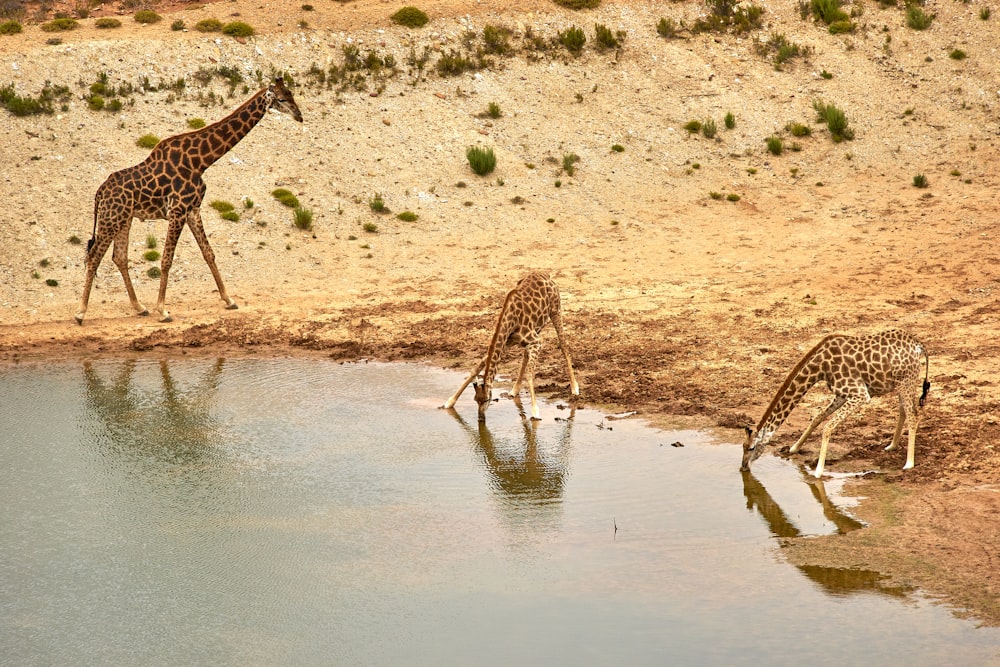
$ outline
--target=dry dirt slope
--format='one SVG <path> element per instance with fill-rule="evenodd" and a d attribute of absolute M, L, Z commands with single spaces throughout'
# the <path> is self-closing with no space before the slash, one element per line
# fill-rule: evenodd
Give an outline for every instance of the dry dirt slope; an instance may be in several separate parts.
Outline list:
<path fill-rule="evenodd" d="M 832 36 L 790 7 L 765 5 L 767 28 L 750 36 L 708 34 L 664 41 L 653 30 L 660 16 L 690 23 L 704 8 L 694 3 L 611 3 L 581 14 L 528 2 L 497 13 L 490 5 L 442 2 L 423 6 L 434 20 L 421 31 L 395 27 L 385 18 L 395 7 L 377 1 L 324 5 L 305 13 L 299 5 L 240 1 L 185 9 L 156 25 L 99 32 L 91 19 L 54 46 L 37 26 L 0 41 L 0 81 L 33 96 L 46 81 L 71 86 L 70 106 L 52 117 L 0 118 L 4 244 L 0 245 L 0 349 L 8 360 L 29 355 L 114 353 L 207 346 L 211 351 L 313 349 L 329 354 L 431 359 L 466 366 L 481 352 L 501 294 L 529 267 L 552 270 L 560 285 L 586 400 L 641 408 L 645 414 L 690 414 L 732 426 L 755 418 L 798 355 L 825 333 L 904 325 L 925 337 L 933 353 L 932 400 L 924 417 L 915 474 L 889 478 L 904 524 L 866 530 L 851 564 L 871 563 L 997 620 L 997 484 L 996 205 L 998 19 L 980 20 L 978 3 L 927 3 L 936 17 L 929 31 L 908 30 L 901 9 L 865 4 L 854 35 Z M 210 199 L 256 202 L 237 224 L 203 212 L 225 280 L 242 309 L 223 313 L 191 236 L 183 237 L 167 295 L 175 324 L 131 317 L 119 275 L 108 260 L 101 269 L 86 327 L 71 325 L 82 280 L 82 250 L 67 239 L 89 237 L 94 191 L 108 174 L 145 157 L 133 141 L 145 132 L 165 136 L 185 130 L 187 118 L 218 119 L 278 70 L 292 75 L 306 123 L 272 115 L 206 174 Z M 431 71 L 440 55 L 463 50 L 462 36 L 489 23 L 510 26 L 520 52 L 480 71 L 444 78 Z M 841 466 L 899 467 L 898 459 L 878 452 L 890 432 L 893 406 L 884 404 L 834 442 Z M 381 84 L 369 77 L 366 90 L 320 85 L 309 71 L 343 63 L 343 47 L 351 45 L 394 57 L 401 71 Z M 621 51 L 539 52 L 524 48 L 526 29 L 548 38 L 576 23 L 592 35 L 594 22 L 627 32 Z M 180 97 L 165 89 L 138 95 L 119 115 L 87 110 L 81 95 L 102 71 L 115 83 L 189 83 Z M 261 33 L 246 42 L 168 29 L 171 21 L 238 15 Z M 135 222 L 130 256 L 140 297 L 151 307 L 156 287 L 141 256 L 149 233 L 162 240 L 165 223 Z M 817 98 L 845 109 L 856 139 L 835 144 L 813 114 Z M 812 52 L 776 70 L 753 44 L 779 33 Z M 315 216 L 313 234 L 293 229 L 290 214 L 268 195 L 276 185 L 291 187 Z M 492 145 L 499 167 L 488 179 L 474 176 L 463 159 L 467 145 Z M 711 140 L 683 131 L 687 120 L 721 119 L 731 111 L 737 124 Z M 248 83 L 230 93 L 220 78 L 200 87 L 195 74 L 233 67 Z M 392 211 L 414 210 L 415 223 L 373 213 L 368 202 L 378 192 Z M 801 147 L 773 157 L 763 144 L 775 131 Z M 557 356 L 541 370 L 553 390 L 565 391 Z M 813 135 L 795 140 L 784 128 L 789 121 L 809 124 Z M 572 176 L 560 169 L 567 153 L 581 157 Z M 482 117 L 489 101 L 501 105 L 501 119 Z M 431 49 L 424 73 L 409 63 Z M 911 187 L 915 174 L 926 174 L 930 188 Z M 711 199 L 711 192 L 739 195 L 737 202 Z M 948 57 L 958 47 L 969 55 L 962 61 Z M 781 445 L 804 419 L 796 415 Z"/>

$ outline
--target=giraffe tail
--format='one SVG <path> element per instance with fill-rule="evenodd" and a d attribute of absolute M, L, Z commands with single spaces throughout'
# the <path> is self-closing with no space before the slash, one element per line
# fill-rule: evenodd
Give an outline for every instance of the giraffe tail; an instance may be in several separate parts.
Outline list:
<path fill-rule="evenodd" d="M 87 244 L 86 254 L 88 257 L 96 241 L 96 237 L 97 213 L 98 215 L 96 198 L 95 197 L 94 214 L 94 224 L 93 228 L 92 235 Z"/>
<path fill-rule="evenodd" d="M 930 389 L 931 385 L 928 378 L 929 376 L 929 355 L 924 347 L 923 352 L 925 359 L 925 377 L 922 386 L 922 392 L 918 402 L 920 407 L 923 407 Z"/>

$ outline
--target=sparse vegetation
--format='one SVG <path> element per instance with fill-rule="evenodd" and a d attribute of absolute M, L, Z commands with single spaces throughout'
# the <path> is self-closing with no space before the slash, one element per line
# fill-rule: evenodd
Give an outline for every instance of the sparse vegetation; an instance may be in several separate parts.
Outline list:
<path fill-rule="evenodd" d="M 184 21 L 180 19 L 177 19 L 172 22 L 170 27 L 172 31 L 181 31 L 185 29 L 186 25 Z"/>
<path fill-rule="evenodd" d="M 148 234 L 146 241 L 146 247 L 149 249 L 155 249 L 158 243 L 156 238 L 153 234 Z"/>
<path fill-rule="evenodd" d="M 12 19 L 0 22 L 0 35 L 11 35 L 21 33 L 23 29 L 21 24 L 17 21 Z"/>
<path fill-rule="evenodd" d="M 389 17 L 396 24 L 411 28 L 418 28 L 422 27 L 428 23 L 429 19 L 426 13 L 416 7 L 410 6 L 404 6 Z"/>
<path fill-rule="evenodd" d="M 774 155 L 781 155 L 784 149 L 784 142 L 778 135 L 772 135 L 766 139 L 767 150 Z"/>
<path fill-rule="evenodd" d="M 148 269 L 146 273 L 148 277 L 155 279 L 161 277 L 161 271 L 159 267 L 153 266 Z"/>
<path fill-rule="evenodd" d="M 811 0 L 809 7 L 813 15 L 820 19 L 828 26 L 836 22 L 849 21 L 850 16 L 840 8 L 840 0 Z"/>
<path fill-rule="evenodd" d="M 399 220 L 406 222 L 412 222 L 416 221 L 419 217 L 417 214 L 411 211 L 407 210 L 400 213 L 396 216 Z"/>
<path fill-rule="evenodd" d="M 984 21 L 988 20 L 991 15 L 991 10 L 988 6 L 984 6 L 980 8 L 979 14 L 979 18 Z"/>
<path fill-rule="evenodd" d="M 786 129 L 793 137 L 803 137 L 811 135 L 811 128 L 807 125 L 793 122 L 786 125 Z"/>
<path fill-rule="evenodd" d="M 959 49 L 954 49 L 949 53 L 949 57 L 954 60 L 964 60 L 967 56 L 966 51 Z"/>
<path fill-rule="evenodd" d="M 150 249 L 145 252 L 143 256 L 145 260 L 150 261 L 157 261 L 161 256 L 158 251 L 154 249 Z"/>
<path fill-rule="evenodd" d="M 191 129 L 198 129 L 202 128 L 206 126 L 205 120 L 199 117 L 191 118 L 186 121 L 187 126 Z"/>
<path fill-rule="evenodd" d="M 613 144 L 611 147 L 611 151 L 620 153 L 625 151 L 625 147 L 620 144 Z"/>
<path fill-rule="evenodd" d="M 918 173 L 913 177 L 912 182 L 913 186 L 919 188 L 928 188 L 929 184 L 928 180 L 924 174 Z"/>
<path fill-rule="evenodd" d="M 826 124 L 835 143 L 854 139 L 854 133 L 852 129 L 848 127 L 848 121 L 844 112 L 840 109 L 832 104 L 828 104 L 820 100 L 814 100 L 813 107 L 817 114 L 818 119 Z"/>
<path fill-rule="evenodd" d="M 388 213 L 389 209 L 386 205 L 382 196 L 380 193 L 376 193 L 369 201 L 370 210 L 375 213 L 380 214 Z"/>
<path fill-rule="evenodd" d="M 575 164 L 580 160 L 579 156 L 573 153 L 563 154 L 562 163 L 562 170 L 569 176 L 573 176 L 576 168 Z"/>
<path fill-rule="evenodd" d="M 214 209 L 220 213 L 223 213 L 235 210 L 235 206 L 231 203 L 227 201 L 219 200 L 215 200 L 210 203 L 210 207 Z"/>
<path fill-rule="evenodd" d="M 558 33 L 558 42 L 574 55 L 578 55 L 582 50 L 586 42 L 586 37 L 583 30 L 576 26 L 572 26 Z"/>
<path fill-rule="evenodd" d="M 906 23 L 909 28 L 916 30 L 924 30 L 930 27 L 933 21 L 933 15 L 926 13 L 920 5 L 914 2 L 908 5 L 906 13 Z"/>
<path fill-rule="evenodd" d="M 495 102 L 490 102 L 487 107 L 486 114 L 489 118 L 497 119 L 502 116 L 502 112 L 500 106 Z"/>
<path fill-rule="evenodd" d="M 239 21 L 235 21 L 226 24 L 221 28 L 221 32 L 226 35 L 234 37 L 249 37 L 255 34 L 254 28 L 250 25 L 244 22 Z"/>
<path fill-rule="evenodd" d="M 706 138 L 711 139 L 715 137 L 717 133 L 717 124 L 713 119 L 709 118 L 702 122 L 701 127 L 701 132 Z"/>
<path fill-rule="evenodd" d="M 133 16 L 134 21 L 141 24 L 151 24 L 159 22 L 162 18 L 159 14 L 152 10 L 144 9 L 136 12 Z"/>
<path fill-rule="evenodd" d="M 664 17 L 659 20 L 656 27 L 657 34 L 663 38 L 670 39 L 677 37 L 680 29 L 680 26 L 671 18 L 666 18 Z"/>
<path fill-rule="evenodd" d="M 66 17 L 54 19 L 41 25 L 42 32 L 58 32 L 74 30 L 79 27 L 79 23 L 74 19 Z"/>
<path fill-rule="evenodd" d="M 312 230 L 313 212 L 309 209 L 299 207 L 294 208 L 294 224 L 299 229 L 308 231 Z"/>
<path fill-rule="evenodd" d="M 600 0 L 554 0 L 556 4 L 573 10 L 590 9 L 598 7 L 600 3 Z"/>
<path fill-rule="evenodd" d="M 696 134 L 700 132 L 702 128 L 702 122 L 698 120 L 691 120 L 684 124 L 683 127 L 688 133 L 692 134 Z"/>
<path fill-rule="evenodd" d="M 727 112 L 724 118 L 724 124 L 726 128 L 730 130 L 735 128 L 736 123 L 736 119 L 733 113 Z"/>
<path fill-rule="evenodd" d="M 121 27 L 121 22 L 119 19 L 111 17 L 103 17 L 97 19 L 94 24 L 96 29 L 112 29 Z"/>
<path fill-rule="evenodd" d="M 221 31 L 223 24 L 218 19 L 212 18 L 208 18 L 198 21 L 195 25 L 195 30 L 205 33 L 212 32 L 217 32 Z"/>
<path fill-rule="evenodd" d="M 496 165 L 496 157 L 492 148 L 485 148 L 478 146 L 470 146 L 465 153 L 470 166 L 477 175 L 483 176 L 493 172 Z"/>
<path fill-rule="evenodd" d="M 160 141 L 158 137 L 152 134 L 145 134 L 138 138 L 136 142 L 136 145 L 142 148 L 153 149 Z"/>
<path fill-rule="evenodd" d="M 361 228 L 367 233 L 371 233 L 373 234 L 378 232 L 378 226 L 373 222 L 365 222 Z"/>
<path fill-rule="evenodd" d="M 289 208 L 295 208 L 300 205 L 298 200 L 294 193 L 285 188 L 277 188 L 271 192 L 272 196 L 283 205 Z"/>
<path fill-rule="evenodd" d="M 625 38 L 625 34 L 623 31 L 613 32 L 605 24 L 595 24 L 595 39 L 599 49 L 616 49 L 620 47 Z"/>
<path fill-rule="evenodd" d="M 691 33 L 712 32 L 724 32 L 731 31 L 737 34 L 745 33 L 761 28 L 763 21 L 763 8 L 751 3 L 742 4 L 736 0 L 705 0 L 705 4 L 709 7 L 710 11 L 708 16 L 697 19 L 691 29 Z"/>

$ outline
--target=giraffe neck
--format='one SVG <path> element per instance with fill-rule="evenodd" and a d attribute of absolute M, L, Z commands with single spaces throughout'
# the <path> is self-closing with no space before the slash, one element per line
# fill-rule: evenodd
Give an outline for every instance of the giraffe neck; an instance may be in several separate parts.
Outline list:
<path fill-rule="evenodd" d="M 228 152 L 258 124 L 266 114 L 270 106 L 270 100 L 267 94 L 269 88 L 263 88 L 226 117 L 201 129 L 175 137 L 183 153 L 183 158 L 195 172 L 200 172 L 206 169 Z"/>
<path fill-rule="evenodd" d="M 767 443 L 807 392 L 823 376 L 819 367 L 820 361 L 818 351 L 829 341 L 827 336 L 799 361 L 786 378 L 758 423 L 754 439 L 754 445 L 763 445 Z"/>
<path fill-rule="evenodd" d="M 496 374 L 496 370 L 507 341 L 514 328 L 514 320 L 510 306 L 515 293 L 513 289 L 507 296 L 498 319 L 498 323 L 486 355 L 487 360 L 483 370 L 483 384 L 487 398 L 491 395 L 492 387 Z"/>

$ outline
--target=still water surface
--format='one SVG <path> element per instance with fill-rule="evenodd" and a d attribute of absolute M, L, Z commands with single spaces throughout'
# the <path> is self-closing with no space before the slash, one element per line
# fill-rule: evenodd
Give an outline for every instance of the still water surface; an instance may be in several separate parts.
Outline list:
<path fill-rule="evenodd" d="M 601 412 L 542 404 L 542 422 L 525 421 L 512 400 L 501 400 L 489 410 L 487 429 L 478 426 L 470 389 L 452 412 L 436 409 L 461 381 L 462 374 L 409 365 L 343 365 L 321 360 L 137 360 L 0 367 L 0 655 L 4 664 L 642 665 L 685 664 L 1000 664 L 1000 632 L 963 621 L 913 592 L 884 586 L 873 572 L 791 567 L 776 553 L 776 537 L 844 532 L 858 528 L 836 486 L 807 484 L 802 472 L 786 460 L 763 458 L 749 475 L 739 473 L 739 448 L 691 431 L 663 432 L 632 421 L 611 421 Z"/>

